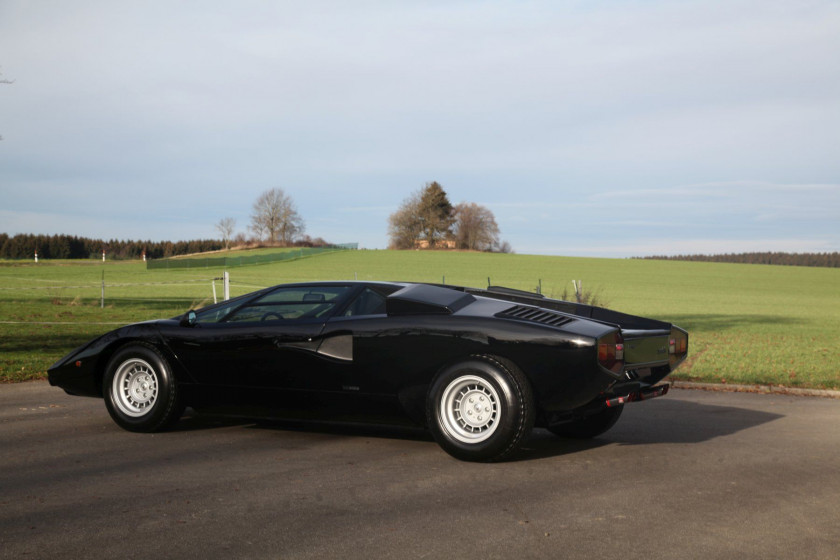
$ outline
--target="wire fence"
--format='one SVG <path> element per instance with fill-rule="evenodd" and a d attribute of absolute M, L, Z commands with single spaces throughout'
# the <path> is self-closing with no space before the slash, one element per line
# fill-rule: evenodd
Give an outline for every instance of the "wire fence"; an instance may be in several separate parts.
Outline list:
<path fill-rule="evenodd" d="M 1 291 L 17 291 L 44 290 L 51 291 L 69 289 L 96 289 L 100 287 L 101 282 L 96 282 L 82 285 L 64 286 L 65 285 L 32 286 L 0 287 Z M 214 278 L 208 278 L 206 279 L 194 279 L 179 281 L 157 282 L 133 283 L 108 283 L 107 286 L 111 288 L 119 287 L 156 286 L 182 286 L 190 284 L 203 283 L 210 283 Z"/>
<path fill-rule="evenodd" d="M 156 259 L 147 261 L 147 270 L 160 269 L 185 269 L 208 268 L 227 268 L 294 260 L 316 255 L 340 251 L 354 250 L 358 249 L 358 243 L 347 243 L 321 247 L 306 247 L 285 252 L 233 257 L 180 258 Z"/>
<path fill-rule="evenodd" d="M 57 304 L 69 301 L 98 301 L 100 307 L 117 302 L 173 303 L 177 302 L 201 300 L 218 301 L 221 297 L 224 278 L 200 278 L 178 281 L 156 282 L 107 282 L 103 272 L 101 281 L 95 283 L 66 285 L 32 286 L 0 287 L 0 293 L 6 300 L 14 300 L 19 297 L 23 297 L 25 301 L 38 301 L 51 300 Z M 162 294 L 157 288 L 167 288 Z M 12 324 L 7 322 L 0 321 L 0 324 Z M 220 288 L 217 296 L 217 283 Z"/>

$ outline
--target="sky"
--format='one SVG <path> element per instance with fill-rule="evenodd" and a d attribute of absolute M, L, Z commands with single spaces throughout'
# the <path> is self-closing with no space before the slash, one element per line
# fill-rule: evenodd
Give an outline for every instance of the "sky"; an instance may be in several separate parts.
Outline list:
<path fill-rule="evenodd" d="M 604 257 L 764 251 L 840 252 L 840 2 L 814 0 L 636 1 L 248 1 L 0 0 L 0 71 L 11 84 L 0 85 L 0 233 L 66 234 L 109 239 L 179 240 L 220 237 L 215 226 L 223 217 L 235 218 L 238 232 L 247 232 L 254 201 L 265 190 L 281 187 L 294 201 L 310 236 L 372 249 L 388 247 L 388 218 L 407 197 L 432 181 L 440 182 L 453 204 L 473 201 L 492 210 L 502 234 L 517 253 Z"/>

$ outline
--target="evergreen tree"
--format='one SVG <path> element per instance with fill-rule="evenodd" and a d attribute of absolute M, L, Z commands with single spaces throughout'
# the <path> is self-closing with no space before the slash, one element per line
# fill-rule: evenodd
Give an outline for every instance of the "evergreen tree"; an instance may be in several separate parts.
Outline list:
<path fill-rule="evenodd" d="M 452 237 L 452 226 L 454 222 L 453 207 L 448 199 L 447 195 L 439 183 L 434 181 L 425 185 L 421 194 L 418 215 L 420 219 L 421 238 L 426 240 L 429 248 L 433 248 L 438 242 Z"/>

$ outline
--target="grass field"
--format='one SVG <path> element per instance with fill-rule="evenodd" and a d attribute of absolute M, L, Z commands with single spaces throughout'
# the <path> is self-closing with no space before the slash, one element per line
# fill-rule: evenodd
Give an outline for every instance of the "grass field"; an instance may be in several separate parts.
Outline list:
<path fill-rule="evenodd" d="M 596 289 L 611 309 L 671 321 L 690 331 L 690 357 L 672 378 L 710 382 L 753 383 L 815 388 L 840 388 L 840 369 L 832 357 L 840 335 L 840 269 L 636 260 L 575 258 L 503 254 L 403 251 L 349 251 L 278 263 L 230 269 L 233 296 L 278 283 L 325 279 L 404 280 L 437 282 L 484 287 L 487 283 L 534 291 L 540 282 L 544 294 L 557 297 L 571 286 L 571 280 L 582 280 L 585 288 Z M 222 269 L 147 270 L 142 262 L 59 261 L 35 263 L 0 263 L 0 381 L 16 381 L 41 377 L 50 364 L 77 345 L 119 324 L 174 315 L 212 302 L 212 279 L 222 275 Z M 103 273 L 105 282 L 105 308 L 99 308 Z M 221 282 L 216 281 L 217 293 L 221 298 Z"/>

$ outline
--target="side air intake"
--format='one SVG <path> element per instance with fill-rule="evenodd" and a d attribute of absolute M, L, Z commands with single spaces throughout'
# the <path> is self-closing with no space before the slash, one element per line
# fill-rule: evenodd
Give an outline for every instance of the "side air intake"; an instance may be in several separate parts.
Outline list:
<path fill-rule="evenodd" d="M 536 307 L 520 305 L 516 305 L 495 315 L 496 317 L 522 320 L 559 327 L 574 320 L 565 315 L 555 312 Z"/>

